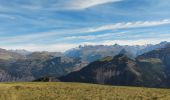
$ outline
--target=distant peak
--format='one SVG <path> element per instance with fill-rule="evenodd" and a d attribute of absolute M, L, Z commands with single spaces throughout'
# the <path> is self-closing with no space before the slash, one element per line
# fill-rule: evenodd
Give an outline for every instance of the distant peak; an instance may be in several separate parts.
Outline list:
<path fill-rule="evenodd" d="M 126 55 L 128 52 L 124 49 L 123 49 L 119 52 L 120 56 L 122 53 L 122 55 Z"/>
<path fill-rule="evenodd" d="M 112 46 L 120 46 L 120 45 L 116 43 Z"/>
<path fill-rule="evenodd" d="M 167 44 L 169 42 L 165 41 L 161 41 L 163 42 L 160 42 L 160 44 Z"/>

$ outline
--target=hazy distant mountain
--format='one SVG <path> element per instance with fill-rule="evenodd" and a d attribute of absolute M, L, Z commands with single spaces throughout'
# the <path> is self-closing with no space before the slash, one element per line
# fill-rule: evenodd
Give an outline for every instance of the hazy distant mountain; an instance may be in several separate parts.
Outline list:
<path fill-rule="evenodd" d="M 22 49 L 23 50 L 16 49 L 18 50 L 8 50 L 11 52 L 17 53 L 25 56 L 31 54 L 32 52 Z"/>
<path fill-rule="evenodd" d="M 154 50 L 163 48 L 168 44 L 170 44 L 169 42 L 164 41 L 158 44 L 154 45 L 151 44 L 146 46 L 145 48 L 138 51 L 137 50 L 137 55 L 140 55 L 148 52 Z"/>
<path fill-rule="evenodd" d="M 127 51 L 130 56 L 131 54 L 131 57 L 136 57 L 136 54 L 138 50 L 140 50 L 144 48 L 144 46 L 131 46 L 125 45 L 127 46 L 122 46 L 120 45 L 117 44 L 109 46 L 104 45 L 88 46 L 80 46 L 77 48 L 70 50 L 65 53 L 66 56 L 73 57 L 78 57 L 82 58 L 82 59 L 90 62 L 94 61 L 98 59 L 100 59 L 104 57 L 110 56 L 114 56 L 118 54 L 119 54 L 120 51 L 124 49 L 125 51 L 126 49 L 126 53 Z"/>
<path fill-rule="evenodd" d="M 0 53 L 1 58 L 3 58 L 4 59 L 0 59 L 0 81 L 30 81 L 34 80 L 38 78 L 49 76 L 61 76 L 71 72 L 74 71 L 78 70 L 83 67 L 86 66 L 86 62 L 80 61 L 82 60 L 78 58 L 74 58 L 64 57 L 65 56 L 61 53 L 51 52 L 34 52 L 25 56 L 19 54 L 14 52 L 9 51 L 2 49 Z"/>
<path fill-rule="evenodd" d="M 3 49 L 0 48 L 0 59 L 6 60 L 13 59 L 23 59 L 25 57 L 20 54 L 13 52 Z"/>
<path fill-rule="evenodd" d="M 65 53 L 66 56 L 71 57 L 79 57 L 89 62 L 92 62 L 98 59 L 100 59 L 104 57 L 110 56 L 114 56 L 118 54 L 122 50 L 126 50 L 126 51 L 130 57 L 131 58 L 135 58 L 137 56 L 142 54 L 153 50 L 162 48 L 167 44 L 169 43 L 167 42 L 161 42 L 160 44 L 152 45 L 142 45 L 144 46 L 137 45 L 133 46 L 125 45 L 119 45 L 117 44 L 108 46 L 106 45 L 98 45 L 94 46 L 90 45 L 80 46 L 77 48 L 69 50 Z"/>

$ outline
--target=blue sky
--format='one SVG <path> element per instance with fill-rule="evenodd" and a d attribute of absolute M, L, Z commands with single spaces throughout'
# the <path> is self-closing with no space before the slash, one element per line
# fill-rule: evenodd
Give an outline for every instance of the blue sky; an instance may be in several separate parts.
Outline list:
<path fill-rule="evenodd" d="M 124 45 L 126 44 L 131 45 L 153 44 L 158 43 L 161 41 L 170 41 L 170 0 L 11 0 L 13 1 L 5 0 L 0 0 L 0 48 L 11 49 L 24 49 L 34 51 L 64 51 L 77 46 L 81 44 L 88 44 L 95 45 L 99 44 L 110 45 L 117 43 Z"/>

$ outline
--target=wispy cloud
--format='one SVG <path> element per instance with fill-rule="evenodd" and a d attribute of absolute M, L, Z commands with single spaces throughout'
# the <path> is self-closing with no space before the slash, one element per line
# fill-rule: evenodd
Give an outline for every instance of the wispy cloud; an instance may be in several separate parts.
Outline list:
<path fill-rule="evenodd" d="M 94 7 L 95 6 L 104 4 L 117 2 L 122 1 L 124 0 L 71 0 L 66 2 L 62 5 L 64 5 L 63 8 L 63 9 L 74 10 L 82 10 L 88 8 Z"/>
<path fill-rule="evenodd" d="M 141 21 L 133 22 L 129 22 L 123 23 L 125 22 L 119 23 L 108 25 L 101 26 L 94 28 L 92 28 L 86 31 L 90 32 L 94 32 L 108 30 L 124 29 L 130 28 L 134 28 L 147 27 L 158 26 L 163 25 L 170 24 L 170 19 L 163 19 L 165 20 L 155 21 Z"/>
<path fill-rule="evenodd" d="M 38 40 L 43 41 L 43 39 L 47 38 L 51 39 L 50 38 L 54 37 L 59 40 L 64 40 L 62 41 L 78 39 L 91 40 L 98 38 L 109 38 L 114 36 L 119 38 L 122 36 L 116 36 L 117 34 L 120 35 L 120 33 L 106 33 L 101 31 L 112 30 L 127 29 L 131 28 L 135 28 L 150 27 L 163 25 L 170 24 L 170 20 L 168 19 L 163 19 L 165 20 L 155 21 L 146 21 L 128 22 L 118 23 L 111 25 L 107 25 L 96 27 L 87 27 L 78 29 L 62 30 L 55 30 L 46 32 L 42 32 L 33 34 L 20 35 L 7 37 L 0 37 L 2 43 L 8 43 L 23 42 L 34 41 Z M 98 34 L 100 35 L 93 34 L 96 32 L 101 32 L 104 34 Z M 137 34 L 133 36 L 139 36 L 139 34 Z M 125 32 L 120 32 L 123 33 L 127 33 Z M 87 35 L 87 33 L 89 34 L 91 35 Z M 82 33 L 82 37 L 81 35 Z M 126 37 L 128 37 L 127 35 Z"/>
<path fill-rule="evenodd" d="M 85 44 L 94 45 L 101 45 L 99 44 L 108 45 L 112 45 L 116 43 L 120 44 L 121 45 L 142 45 L 153 44 L 157 44 L 161 42 L 162 41 L 166 41 L 170 42 L 170 38 L 153 38 L 149 39 L 143 39 L 129 40 L 107 40 L 100 42 L 93 43 L 95 42 L 91 43 L 89 42 Z"/>
<path fill-rule="evenodd" d="M 38 44 L 33 44 L 17 45 L 11 45 L 1 46 L 1 48 L 8 49 L 8 50 L 13 49 L 13 50 L 18 49 L 23 49 L 31 51 L 45 51 L 56 52 L 56 51 L 60 52 L 64 52 L 70 49 L 77 47 L 79 45 L 83 45 L 81 44 L 86 45 L 112 45 L 116 43 L 120 44 L 121 45 L 139 45 L 154 44 L 160 43 L 162 41 L 166 41 L 170 42 L 170 38 L 152 38 L 150 39 L 144 39 L 128 40 L 122 40 L 116 39 L 118 40 L 106 40 L 98 42 L 90 42 L 76 43 L 72 44 L 74 43 L 59 43 L 46 45 Z"/>
<path fill-rule="evenodd" d="M 7 0 L 0 0 L 0 46 L 10 48 L 28 48 L 28 50 L 36 50 L 40 49 L 42 50 L 46 49 L 51 50 L 50 48 L 54 48 L 56 51 L 58 47 L 62 52 L 61 47 L 64 51 L 67 47 L 73 47 L 76 45 L 87 43 L 102 44 L 111 44 L 117 41 L 119 43 L 129 43 L 133 44 L 135 42 L 136 44 L 149 43 L 153 43 L 151 41 L 168 40 L 170 36 L 170 14 L 169 12 L 170 8 L 169 4 L 169 0 L 11 0 L 10 2 Z M 146 32 L 140 32 L 144 30 Z M 140 40 L 142 42 L 136 42 Z"/>
<path fill-rule="evenodd" d="M 11 45 L 1 46 L 1 48 L 2 48 L 10 50 L 12 49 L 13 50 L 23 49 L 31 51 L 42 51 L 57 52 L 63 52 L 69 49 L 77 47 L 79 44 L 71 44 L 67 43 L 64 43 L 60 44 L 51 44 L 47 45 L 39 44 L 29 44 L 21 45 L 17 45 L 13 46 L 15 45 Z"/>
<path fill-rule="evenodd" d="M 6 1 L 2 2 L 6 5 L 1 5 L 0 3 L 0 9 L 1 7 L 0 11 L 10 11 L 21 12 L 25 10 L 30 11 L 34 11 L 32 12 L 37 11 L 53 11 L 74 10 L 82 10 L 93 7 L 100 5 L 111 3 L 113 3 L 122 1 L 124 0 L 35 0 L 37 1 L 33 0 L 28 0 L 24 2 L 20 2 L 19 0 L 15 0 L 10 2 Z M 14 9 L 11 8 L 16 8 Z"/>

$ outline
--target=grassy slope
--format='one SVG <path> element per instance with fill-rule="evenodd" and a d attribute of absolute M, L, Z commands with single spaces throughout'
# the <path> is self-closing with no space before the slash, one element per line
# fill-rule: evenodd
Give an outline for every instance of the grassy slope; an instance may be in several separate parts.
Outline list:
<path fill-rule="evenodd" d="M 59 82 L 55 83 L 1 83 L 0 86 L 0 100 L 170 100 L 170 90 L 166 89 L 154 89 L 147 88 L 127 87 L 118 87 L 110 86 L 96 85 L 90 84 L 70 83 L 62 83 Z"/>

